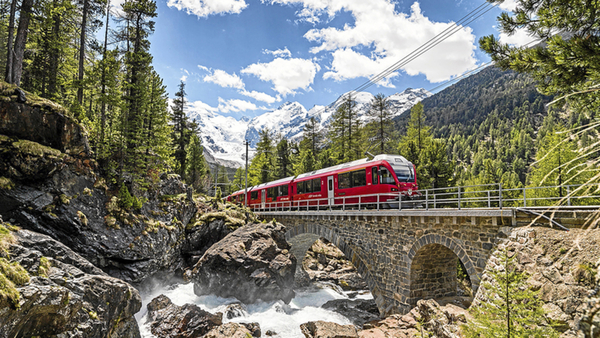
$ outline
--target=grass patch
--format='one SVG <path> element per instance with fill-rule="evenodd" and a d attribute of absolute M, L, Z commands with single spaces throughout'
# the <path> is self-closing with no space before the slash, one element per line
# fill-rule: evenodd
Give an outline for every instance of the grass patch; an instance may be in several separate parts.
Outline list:
<path fill-rule="evenodd" d="M 14 231 L 18 230 L 18 228 L 7 223 L 0 223 L 0 252 L 6 254 L 8 249 L 9 245 L 13 244 L 17 241 L 16 240 L 11 232 Z"/>
<path fill-rule="evenodd" d="M 51 264 L 50 260 L 46 257 L 42 256 L 40 259 L 37 274 L 39 276 L 46 277 L 47 279 L 49 270 L 50 270 Z"/>
<path fill-rule="evenodd" d="M 17 308 L 19 307 L 20 294 L 16 287 L 26 284 L 31 280 L 29 274 L 18 262 L 10 262 L 4 258 L 0 258 L 0 303 L 7 301 L 13 306 Z"/>
<path fill-rule="evenodd" d="M 6 190 L 10 190 L 14 188 L 14 184 L 9 178 L 1 177 L 0 178 L 0 189 Z"/>
<path fill-rule="evenodd" d="M 579 283 L 587 285 L 592 285 L 595 283 L 595 279 L 597 274 L 597 270 L 587 262 L 586 263 L 578 264 L 573 273 L 575 280 Z"/>
<path fill-rule="evenodd" d="M 60 157 L 63 155 L 61 151 L 50 147 L 39 144 L 39 143 L 27 140 L 19 140 L 12 143 L 13 145 L 19 152 L 35 156 L 43 157 L 44 156 L 49 156 Z"/>

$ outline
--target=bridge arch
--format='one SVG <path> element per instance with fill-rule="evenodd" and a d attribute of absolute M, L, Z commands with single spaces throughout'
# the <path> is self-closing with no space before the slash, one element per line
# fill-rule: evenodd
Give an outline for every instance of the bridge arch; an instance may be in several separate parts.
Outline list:
<path fill-rule="evenodd" d="M 379 309 L 383 309 L 385 300 L 380 295 L 377 285 L 370 268 L 365 262 L 364 258 L 349 245 L 334 231 L 330 228 L 313 223 L 302 226 L 289 227 L 285 236 L 288 241 L 298 235 L 303 234 L 313 234 L 326 239 L 338 247 L 352 263 L 360 275 L 364 280 L 368 286 L 369 290 L 372 294 Z M 301 258 L 297 258 L 301 263 Z"/>
<path fill-rule="evenodd" d="M 414 306 L 419 299 L 439 298 L 455 294 L 456 290 L 456 269 L 457 259 L 461 261 L 465 268 L 469 277 L 473 291 L 476 292 L 480 283 L 480 277 L 471 258 L 467 254 L 459 242 L 452 238 L 437 234 L 429 234 L 421 237 L 414 243 L 407 254 L 409 275 L 408 280 L 409 292 L 408 303 Z"/>

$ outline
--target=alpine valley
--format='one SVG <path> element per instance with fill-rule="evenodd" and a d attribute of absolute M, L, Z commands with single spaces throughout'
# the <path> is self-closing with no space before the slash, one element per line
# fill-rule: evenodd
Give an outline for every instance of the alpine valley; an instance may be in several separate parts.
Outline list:
<path fill-rule="evenodd" d="M 222 166 L 233 168 L 243 167 L 245 160 L 244 140 L 249 141 L 249 157 L 252 158 L 259 139 L 259 131 L 266 128 L 278 135 L 292 141 L 297 141 L 301 139 L 304 125 L 313 117 L 325 131 L 332 120 L 332 116 L 343 103 L 344 95 L 328 106 L 316 105 L 308 109 L 298 102 L 285 102 L 277 109 L 250 119 L 246 117 L 238 119 L 213 112 L 191 102 L 188 105 L 187 114 L 190 120 L 196 121 L 200 127 L 206 160 L 210 163 L 217 163 Z M 402 92 L 387 97 L 394 117 L 399 117 L 417 103 L 433 94 L 424 89 L 415 89 L 409 88 Z M 357 104 L 356 108 L 358 116 L 363 122 L 367 121 L 369 105 L 374 95 L 367 92 L 352 93 Z"/>

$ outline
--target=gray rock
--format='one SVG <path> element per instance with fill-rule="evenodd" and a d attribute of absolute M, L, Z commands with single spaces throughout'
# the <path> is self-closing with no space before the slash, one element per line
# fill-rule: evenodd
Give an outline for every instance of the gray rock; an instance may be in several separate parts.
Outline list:
<path fill-rule="evenodd" d="M 172 303 L 170 299 L 164 295 L 160 295 L 152 300 L 147 306 L 148 312 L 148 319 L 150 322 L 151 332 L 155 335 L 162 338 L 191 338 L 202 337 L 214 328 L 222 324 L 222 313 L 212 314 L 204 310 L 193 304 L 186 304 L 182 306 L 178 306 Z"/>
<path fill-rule="evenodd" d="M 336 323 L 321 321 L 313 321 L 315 322 L 310 322 L 300 325 L 302 332 L 306 338 L 358 338 L 358 335 L 356 329 L 353 325 L 341 325 Z"/>
<path fill-rule="evenodd" d="M 354 325 L 361 327 L 368 322 L 379 319 L 379 311 L 374 300 L 355 300 L 339 299 L 337 300 L 332 300 L 325 303 L 321 308 L 332 310 L 351 320 Z"/>
<path fill-rule="evenodd" d="M 134 315 L 141 308 L 141 299 L 137 290 L 125 282 L 106 275 L 70 249 L 46 236 L 22 230 L 15 233 L 17 240 L 21 242 L 10 247 L 11 259 L 20 263 L 32 276 L 29 284 L 17 288 L 21 295 L 18 308 L 12 307 L 4 303 L 0 303 L 0 337 L 24 337 L 41 336 L 45 337 L 118 338 L 139 338 L 140 334 Z M 46 277 L 32 275 L 39 271 L 41 257 L 46 257 L 51 264 Z"/>
<path fill-rule="evenodd" d="M 222 297 L 234 297 L 245 303 L 252 303 L 259 300 L 269 301 L 281 299 L 288 304 L 294 296 L 293 287 L 296 258 L 288 251 L 290 247 L 285 238 L 285 227 L 278 223 L 265 223 L 251 224 L 241 227 L 210 248 L 196 264 L 192 272 L 192 279 L 194 283 L 194 292 L 198 295 L 215 294 Z"/>

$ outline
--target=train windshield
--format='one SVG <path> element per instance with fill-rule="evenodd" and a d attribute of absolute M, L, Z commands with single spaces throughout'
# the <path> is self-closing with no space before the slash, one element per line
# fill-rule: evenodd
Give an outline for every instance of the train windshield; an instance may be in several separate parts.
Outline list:
<path fill-rule="evenodd" d="M 402 165 L 402 166 L 393 165 L 392 167 L 400 183 L 401 182 L 414 182 L 414 175 L 413 171 L 411 167 Z"/>

